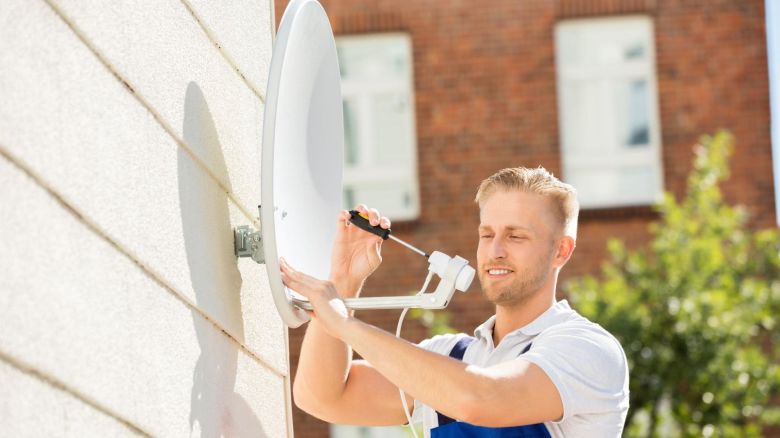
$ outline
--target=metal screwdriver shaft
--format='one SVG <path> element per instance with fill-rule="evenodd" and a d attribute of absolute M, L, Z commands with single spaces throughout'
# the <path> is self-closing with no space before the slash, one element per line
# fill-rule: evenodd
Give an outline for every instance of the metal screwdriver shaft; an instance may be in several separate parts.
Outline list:
<path fill-rule="evenodd" d="M 390 238 L 406 247 L 416 253 L 428 258 L 429 254 L 396 237 L 391 235 L 391 230 L 382 228 L 379 226 L 372 226 L 366 216 L 355 210 L 349 212 L 351 216 L 350 221 L 353 224 L 364 230 L 381 237 L 384 241 Z"/>
<path fill-rule="evenodd" d="M 389 238 L 392 239 L 397 242 L 411 250 L 427 258 L 430 256 L 426 253 L 421 250 L 402 240 L 392 235 L 389 235 Z"/>

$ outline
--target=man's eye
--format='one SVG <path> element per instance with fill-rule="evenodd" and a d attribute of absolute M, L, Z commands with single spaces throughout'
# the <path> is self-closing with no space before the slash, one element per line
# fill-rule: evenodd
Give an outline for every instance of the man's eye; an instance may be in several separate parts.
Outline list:
<path fill-rule="evenodd" d="M 481 240 L 482 239 L 490 238 L 493 236 L 491 235 L 480 235 Z"/>
<path fill-rule="evenodd" d="M 519 236 L 513 235 L 509 238 L 516 240 L 523 240 L 527 238 L 524 236 Z"/>

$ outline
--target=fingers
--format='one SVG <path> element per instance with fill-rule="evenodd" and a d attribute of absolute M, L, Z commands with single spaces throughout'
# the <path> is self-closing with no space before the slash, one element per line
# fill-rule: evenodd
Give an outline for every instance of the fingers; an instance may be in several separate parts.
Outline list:
<path fill-rule="evenodd" d="M 306 287 L 312 278 L 307 275 L 297 271 L 288 264 L 284 258 L 280 258 L 280 266 L 283 282 L 286 286 L 296 290 L 297 292 L 305 294 Z"/>
<path fill-rule="evenodd" d="M 330 287 L 329 282 L 323 281 L 296 270 L 289 265 L 284 258 L 280 258 L 280 269 L 283 283 L 288 287 L 305 296 L 311 299 L 311 294 L 315 292 L 323 292 Z"/>
<path fill-rule="evenodd" d="M 381 216 L 376 208 L 369 208 L 364 204 L 358 204 L 355 208 L 358 212 L 363 214 L 367 216 L 370 224 L 373 226 L 377 226 L 378 225 L 385 229 L 390 228 L 391 222 L 388 217 Z"/>
<path fill-rule="evenodd" d="M 369 211 L 369 221 L 372 226 L 376 226 L 379 225 L 380 216 L 378 210 L 374 208 L 370 208 Z"/>
<path fill-rule="evenodd" d="M 351 218 L 351 214 L 346 210 L 342 210 L 339 214 L 337 219 L 337 223 L 340 224 L 348 225 L 349 223 L 349 219 Z"/>
<path fill-rule="evenodd" d="M 292 288 L 292 285 L 295 281 L 293 277 L 294 275 L 294 271 L 287 263 L 282 257 L 279 261 L 280 265 L 280 268 L 282 280 L 284 285 Z"/>
<path fill-rule="evenodd" d="M 368 216 L 369 212 L 369 211 L 368 207 L 364 204 L 358 204 L 357 206 L 356 204 L 355 210 Z"/>

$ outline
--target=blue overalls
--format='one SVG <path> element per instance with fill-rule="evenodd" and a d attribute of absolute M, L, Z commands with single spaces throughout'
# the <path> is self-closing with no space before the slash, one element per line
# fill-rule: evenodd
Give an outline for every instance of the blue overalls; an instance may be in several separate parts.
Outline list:
<path fill-rule="evenodd" d="M 437 413 L 439 426 L 435 428 L 431 429 L 431 438 L 446 438 L 455 437 L 478 438 L 486 437 L 495 438 L 551 438 L 550 434 L 543 423 L 520 426 L 495 428 L 479 426 L 457 421 L 438 412 Z M 467 336 L 459 340 L 450 352 L 449 356 L 458 360 L 463 360 L 466 349 L 475 339 Z M 521 355 L 527 352 L 531 347 L 530 343 L 521 353 Z"/>

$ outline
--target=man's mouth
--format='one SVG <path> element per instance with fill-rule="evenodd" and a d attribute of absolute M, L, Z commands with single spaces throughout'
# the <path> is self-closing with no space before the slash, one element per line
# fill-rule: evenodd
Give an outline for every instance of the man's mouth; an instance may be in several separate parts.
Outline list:
<path fill-rule="evenodd" d="M 514 271 L 510 269 L 504 268 L 487 268 L 486 271 L 490 277 L 500 277 L 508 275 Z"/>

